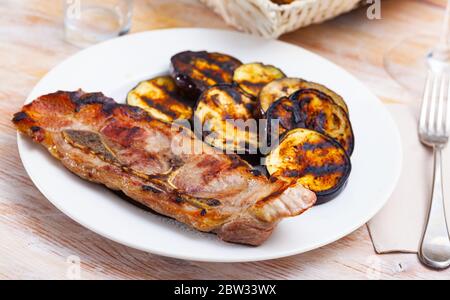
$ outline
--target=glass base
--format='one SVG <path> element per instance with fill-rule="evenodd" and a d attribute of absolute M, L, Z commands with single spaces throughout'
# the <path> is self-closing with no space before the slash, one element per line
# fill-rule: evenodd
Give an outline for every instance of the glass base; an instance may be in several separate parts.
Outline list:
<path fill-rule="evenodd" d="M 83 7 L 79 15 L 79 16 L 65 17 L 65 37 L 68 42 L 80 47 L 85 47 L 112 38 L 128 33 L 131 24 L 124 24 L 125 18 L 113 9 L 102 7 L 90 6 L 92 7 Z"/>

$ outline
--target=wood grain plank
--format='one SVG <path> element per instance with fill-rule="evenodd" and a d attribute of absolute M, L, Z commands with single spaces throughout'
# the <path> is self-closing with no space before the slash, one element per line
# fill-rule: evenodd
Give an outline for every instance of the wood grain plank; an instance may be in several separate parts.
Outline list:
<path fill-rule="evenodd" d="M 0 215 L 0 279 L 22 278 L 27 279 L 49 278 L 54 279 L 67 278 L 67 272 L 72 265 L 66 260 L 73 255 L 81 258 L 81 278 L 86 279 L 308 279 L 429 279 L 450 278 L 450 272 L 431 272 L 419 264 L 415 255 L 397 254 L 377 256 L 374 252 L 367 230 L 363 227 L 347 237 L 320 249 L 296 256 L 263 262 L 230 264 L 192 262 L 162 257 L 135 250 L 108 240 L 84 228 L 61 213 L 35 188 L 22 167 L 17 151 L 15 130 L 10 122 L 12 114 L 17 111 L 32 88 L 50 69 L 79 49 L 63 41 L 61 9 L 51 1 L 25 0 L 2 0 L 0 4 L 0 98 Z M 432 32 L 438 30 L 444 1 L 436 0 L 421 1 L 387 0 L 383 2 L 383 19 L 378 21 L 368 21 L 363 8 L 326 23 L 309 27 L 284 36 L 282 40 L 302 46 L 326 57 L 344 67 L 360 79 L 387 103 L 414 101 L 409 94 L 389 78 L 383 67 L 383 54 L 403 37 L 420 32 Z M 132 32 L 171 27 L 200 27 L 229 28 L 219 17 L 195 0 L 136 0 Z"/>

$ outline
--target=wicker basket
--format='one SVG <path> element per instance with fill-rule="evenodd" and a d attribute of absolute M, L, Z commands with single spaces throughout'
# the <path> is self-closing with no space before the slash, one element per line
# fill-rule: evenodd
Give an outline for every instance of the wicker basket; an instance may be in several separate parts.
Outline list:
<path fill-rule="evenodd" d="M 358 6 L 361 0 L 298 0 L 286 5 L 279 5 L 274 3 L 269 0 L 200 0 L 210 7 L 217 13 L 222 16 L 227 23 L 243 31 L 259 35 L 270 38 L 276 38 L 283 34 L 314 23 L 318 23 L 349 11 Z"/>

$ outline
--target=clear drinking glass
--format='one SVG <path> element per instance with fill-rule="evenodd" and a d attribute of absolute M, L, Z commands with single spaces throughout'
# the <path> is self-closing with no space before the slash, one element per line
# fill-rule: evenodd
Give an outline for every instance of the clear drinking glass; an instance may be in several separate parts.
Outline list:
<path fill-rule="evenodd" d="M 83 47 L 102 41 L 128 33 L 131 26 L 133 0 L 63 0 L 64 23 L 65 37 L 68 42 Z"/>

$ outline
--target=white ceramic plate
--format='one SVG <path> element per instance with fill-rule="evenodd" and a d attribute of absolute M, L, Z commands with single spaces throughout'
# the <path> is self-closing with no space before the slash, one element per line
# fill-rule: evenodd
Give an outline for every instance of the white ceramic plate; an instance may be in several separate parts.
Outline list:
<path fill-rule="evenodd" d="M 250 247 L 222 242 L 215 235 L 200 233 L 172 220 L 149 213 L 123 200 L 102 186 L 89 183 L 72 174 L 48 154 L 42 147 L 19 135 L 18 142 L 21 157 L 28 174 L 41 192 L 58 208 L 70 217 L 91 230 L 117 242 L 142 250 L 166 256 L 199 261 L 234 262 L 274 259 L 304 252 L 323 246 L 345 236 L 363 225 L 383 207 L 394 188 L 400 172 L 402 156 L 400 139 L 397 127 L 380 101 L 354 77 L 336 65 L 306 50 L 286 43 L 258 38 L 234 32 L 202 29 L 174 29 L 139 33 L 112 40 L 87 49 L 66 60 L 48 73 L 32 91 L 26 102 L 30 102 L 38 96 L 58 90 L 74 90 L 81 88 L 88 92 L 100 91 L 122 103 L 127 92 L 139 81 L 168 71 L 170 56 L 182 50 L 201 50 L 216 51 L 230 54 L 245 62 L 259 61 L 279 66 L 288 76 L 297 76 L 324 84 L 340 93 L 348 103 L 356 138 L 356 148 L 352 157 L 353 169 L 347 188 L 338 198 L 324 205 L 315 207 L 301 216 L 284 220 L 280 223 L 269 240 L 259 247 Z"/>

